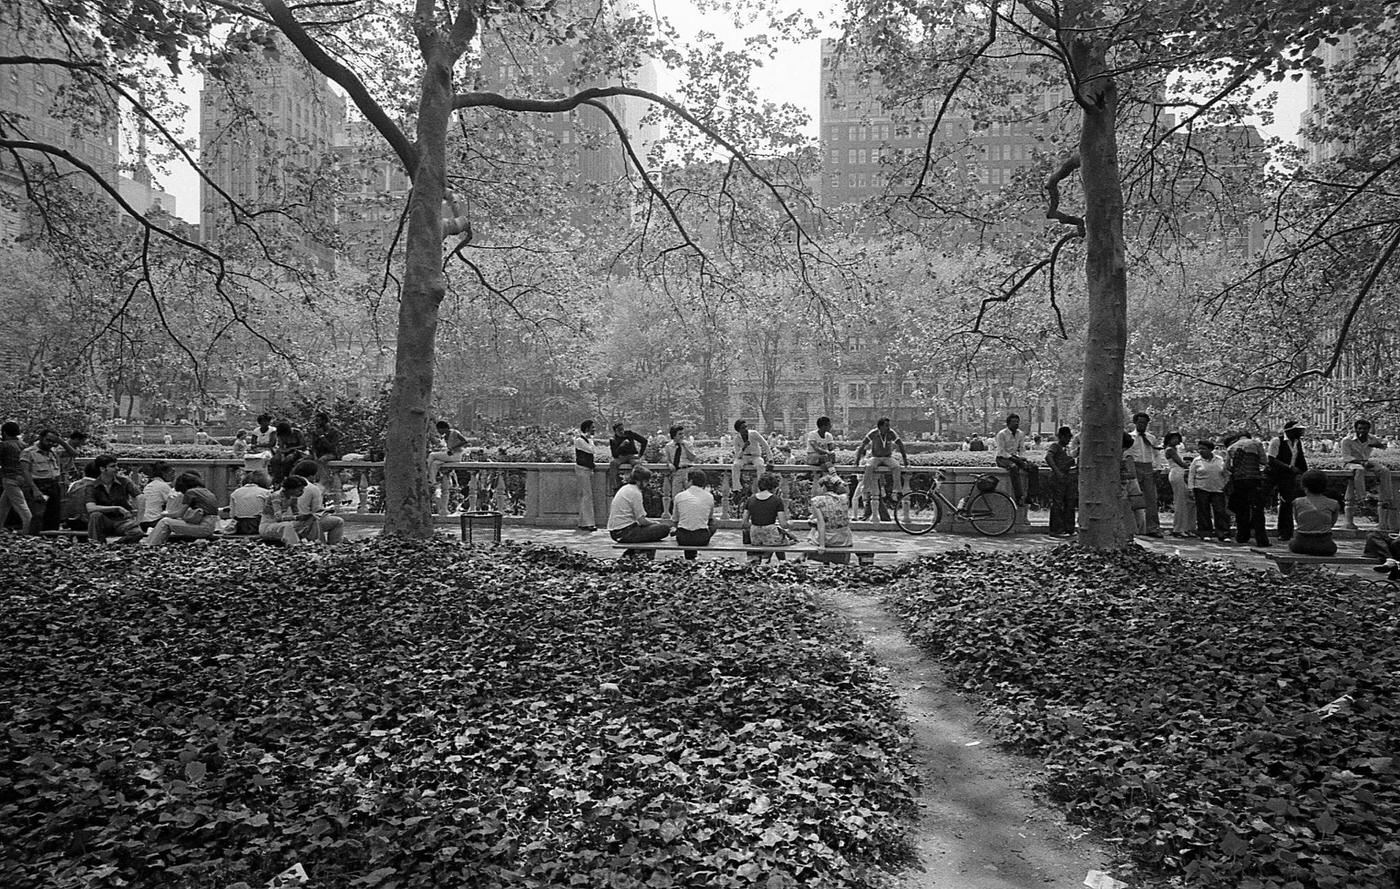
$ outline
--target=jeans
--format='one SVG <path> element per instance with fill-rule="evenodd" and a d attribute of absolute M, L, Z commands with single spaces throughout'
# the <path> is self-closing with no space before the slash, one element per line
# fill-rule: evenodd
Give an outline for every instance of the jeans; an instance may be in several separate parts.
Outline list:
<path fill-rule="evenodd" d="M 749 455 L 741 455 L 734 458 L 731 473 L 731 491 L 738 493 L 741 489 L 741 477 L 743 469 L 748 466 L 753 466 L 755 473 L 755 479 L 763 474 L 766 468 L 765 462 L 761 456 Z"/>
<path fill-rule="evenodd" d="M 1017 506 L 1024 506 L 1038 498 L 1039 479 L 1038 470 L 1022 457 L 997 457 L 995 461 L 996 465 L 1007 470 L 1012 490 L 1012 494 Z"/>
<path fill-rule="evenodd" d="M 1299 486 L 1298 475 L 1291 473 L 1276 475 L 1273 480 L 1278 502 L 1277 536 L 1282 540 L 1287 540 L 1291 538 L 1294 532 L 1294 513 L 1292 501 L 1303 494 Z"/>
<path fill-rule="evenodd" d="M 1252 532 L 1257 546 L 1268 546 L 1269 542 L 1265 523 L 1263 493 L 1263 478 L 1239 478 L 1233 480 L 1232 508 L 1236 516 L 1236 540 L 1242 543 L 1247 542 Z"/>
<path fill-rule="evenodd" d="M 633 524 L 620 529 L 610 530 L 609 534 L 616 543 L 637 543 L 658 542 L 665 539 L 670 533 L 670 527 L 667 523 L 659 522 L 653 522 L 645 525 Z M 623 556 L 641 555 L 649 559 L 654 559 L 656 553 L 651 550 L 638 550 L 628 549 L 623 552 Z"/>
<path fill-rule="evenodd" d="M 1145 530 L 1147 534 L 1160 533 L 1160 524 L 1157 500 L 1157 491 L 1153 463 L 1134 462 L 1138 481 L 1143 493 L 1146 524 Z"/>
<path fill-rule="evenodd" d="M 575 465 L 574 472 L 578 489 L 578 527 L 592 529 L 596 527 L 593 493 L 593 468 Z"/>
<path fill-rule="evenodd" d="M 192 523 L 170 517 L 162 518 L 156 522 L 142 542 L 144 546 L 151 547 L 162 545 L 172 537 L 191 539 L 208 539 L 213 537 L 217 526 L 217 516 L 206 516 L 200 523 Z"/>
<path fill-rule="evenodd" d="M 1230 514 L 1227 508 L 1227 500 L 1223 491 L 1218 492 L 1197 488 L 1193 492 L 1196 507 L 1197 531 L 1201 537 L 1214 536 L 1223 541 L 1230 535 Z"/>
<path fill-rule="evenodd" d="M 0 495 L 0 529 L 4 526 L 12 509 L 20 516 L 20 534 L 28 533 L 35 524 L 24 487 L 22 479 L 6 479 L 3 484 L 3 495 Z"/>
<path fill-rule="evenodd" d="M 1322 534 L 1293 534 L 1290 539 L 1288 549 L 1292 552 L 1305 555 L 1312 555 L 1328 557 L 1336 555 L 1337 547 L 1330 531 Z"/>
<path fill-rule="evenodd" d="M 678 528 L 676 532 L 676 544 L 684 546 L 695 546 L 700 547 L 707 546 L 712 538 L 715 529 L 708 528 L 692 530 Z M 683 557 L 688 560 L 696 560 L 698 553 L 692 549 L 686 549 Z"/>
<path fill-rule="evenodd" d="M 901 489 L 901 466 L 892 456 L 886 457 L 871 456 L 866 464 L 862 481 L 867 495 L 872 498 L 871 502 L 875 503 L 879 494 L 879 488 L 876 480 L 878 467 L 885 466 L 890 467 L 894 491 L 897 496 Z"/>

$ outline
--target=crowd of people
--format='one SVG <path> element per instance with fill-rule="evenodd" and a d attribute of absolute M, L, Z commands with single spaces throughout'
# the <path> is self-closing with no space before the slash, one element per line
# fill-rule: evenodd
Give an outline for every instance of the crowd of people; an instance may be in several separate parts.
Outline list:
<path fill-rule="evenodd" d="M 113 537 L 154 547 L 175 539 L 207 539 L 216 536 L 223 521 L 229 533 L 262 537 L 293 545 L 340 542 L 344 535 L 343 519 L 333 513 L 339 501 L 339 475 L 328 464 L 339 457 L 339 433 L 324 412 L 315 415 L 309 435 L 297 430 L 290 422 L 260 415 L 258 428 L 242 436 L 244 467 L 240 485 L 230 496 L 227 519 L 221 518 L 221 506 L 199 472 L 174 473 L 169 463 L 159 459 L 132 470 L 125 469 L 111 453 L 95 454 L 80 471 L 77 464 L 89 441 L 87 434 L 77 430 L 65 439 L 51 429 L 40 429 L 26 445 L 19 423 L 7 421 L 0 428 L 0 477 L 4 483 L 0 502 L 0 528 L 15 514 L 21 533 L 37 535 L 47 531 L 78 531 L 99 542 Z"/>

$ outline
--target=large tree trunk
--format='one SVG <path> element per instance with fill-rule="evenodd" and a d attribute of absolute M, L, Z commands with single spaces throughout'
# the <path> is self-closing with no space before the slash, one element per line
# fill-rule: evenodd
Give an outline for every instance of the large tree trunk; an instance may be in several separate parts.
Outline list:
<path fill-rule="evenodd" d="M 446 140 L 453 99 L 450 66 L 430 58 L 423 74 L 417 122 L 418 167 L 414 174 L 406 232 L 405 266 L 398 322 L 394 381 L 389 400 L 385 464 L 385 533 L 427 538 L 433 534 L 433 500 L 425 468 L 435 361 L 435 341 L 439 307 L 445 293 L 442 259 Z"/>
<path fill-rule="evenodd" d="M 1123 226 L 1124 206 L 1116 146 L 1117 87 L 1105 64 L 1105 44 L 1090 38 L 1072 38 L 1072 55 L 1089 108 L 1084 109 L 1080 145 L 1081 172 L 1085 201 L 1088 324 L 1084 362 L 1079 487 L 1079 542 L 1095 549 L 1119 548 L 1132 540 L 1126 531 L 1120 494 L 1120 470 L 1124 424 L 1121 407 L 1127 335 L 1127 292 Z"/>

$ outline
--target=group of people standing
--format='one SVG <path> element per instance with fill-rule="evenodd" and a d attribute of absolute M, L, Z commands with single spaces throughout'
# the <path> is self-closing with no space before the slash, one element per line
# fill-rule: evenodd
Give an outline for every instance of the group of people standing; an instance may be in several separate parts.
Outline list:
<path fill-rule="evenodd" d="M 1367 499 L 1367 484 L 1374 480 L 1378 486 L 1378 529 L 1385 531 L 1400 530 L 1390 469 L 1372 459 L 1373 452 L 1387 445 L 1371 435 L 1371 422 L 1357 419 L 1352 432 L 1340 442 L 1345 469 L 1351 473 L 1342 505 L 1326 494 L 1327 476 L 1308 466 L 1303 440 L 1307 428 L 1297 421 L 1289 421 L 1266 442 L 1243 430 L 1216 440 L 1198 439 L 1196 455 L 1187 454 L 1181 433 L 1169 432 L 1158 445 L 1146 430 L 1151 418 L 1143 412 L 1133 417 L 1135 430 L 1124 437 L 1123 486 L 1134 511 L 1135 532 L 1161 537 L 1153 473 L 1159 459 L 1166 464 L 1173 495 L 1174 518 L 1170 533 L 1176 537 L 1195 537 L 1271 546 L 1264 511 L 1275 499 L 1279 507 L 1275 536 L 1297 553 L 1330 556 L 1337 552 L 1331 529 L 1340 518 L 1347 529 L 1356 529 L 1355 516 Z"/>

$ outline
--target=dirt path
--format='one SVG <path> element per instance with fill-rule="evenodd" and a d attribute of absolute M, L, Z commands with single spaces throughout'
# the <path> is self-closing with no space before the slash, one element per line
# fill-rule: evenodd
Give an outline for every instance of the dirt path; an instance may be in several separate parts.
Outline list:
<path fill-rule="evenodd" d="M 1029 786 L 1036 764 L 998 749 L 978 721 L 975 707 L 951 689 L 940 666 L 907 641 L 895 617 L 883 610 L 876 597 L 845 592 L 822 595 L 822 600 L 853 623 L 900 698 L 914 737 L 923 786 L 920 798 L 922 818 L 913 836 L 923 871 L 912 870 L 898 876 L 900 889 L 1025 889 L 1038 886 L 1082 887 L 1089 870 L 1105 871 L 1111 860 L 1108 853 L 1093 843 L 1083 829 L 1067 823 L 1059 813 L 1032 799 Z"/>

